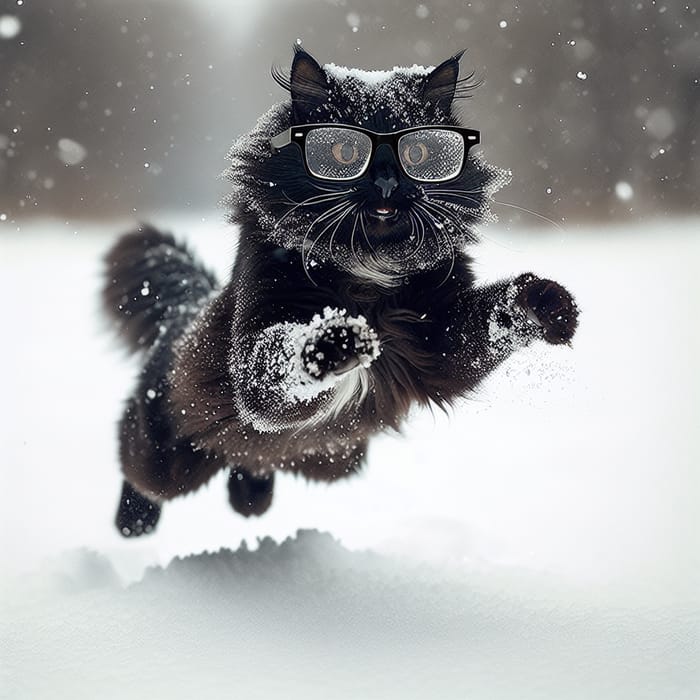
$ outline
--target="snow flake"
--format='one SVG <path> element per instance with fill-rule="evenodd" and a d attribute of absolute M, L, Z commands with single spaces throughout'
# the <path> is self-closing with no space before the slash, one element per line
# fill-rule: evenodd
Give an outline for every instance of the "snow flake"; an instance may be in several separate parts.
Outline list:
<path fill-rule="evenodd" d="M 615 186 L 615 193 L 618 198 L 623 201 L 629 201 L 634 196 L 634 191 L 631 185 L 627 182 L 623 181 L 618 181 Z"/>
<path fill-rule="evenodd" d="M 520 67 L 515 70 L 512 74 L 512 79 L 515 84 L 519 85 L 523 83 L 528 74 L 528 70 L 524 67 Z"/>
<path fill-rule="evenodd" d="M 80 143 L 68 138 L 61 138 L 58 142 L 58 149 L 57 156 L 65 165 L 72 166 L 81 163 L 87 155 L 87 150 Z"/>
<path fill-rule="evenodd" d="M 354 32 L 358 31 L 360 23 L 360 15 L 355 12 L 351 12 L 346 15 L 346 20 L 348 24 Z"/>
<path fill-rule="evenodd" d="M 646 130 L 657 140 L 662 141 L 668 138 L 674 131 L 676 127 L 676 122 L 671 112 L 666 107 L 660 107 L 652 110 L 648 115 L 645 121 Z"/>
<path fill-rule="evenodd" d="M 592 57 L 595 52 L 595 45 L 589 40 L 580 36 L 577 40 L 573 40 L 570 44 L 573 48 L 573 53 L 576 59 L 580 61 L 584 61 Z"/>
<path fill-rule="evenodd" d="M 428 7 L 424 4 L 418 4 L 415 11 L 417 17 L 420 19 L 425 19 L 430 15 L 430 11 Z"/>
<path fill-rule="evenodd" d="M 13 39 L 22 31 L 22 24 L 18 17 L 6 14 L 0 16 L 0 39 Z"/>

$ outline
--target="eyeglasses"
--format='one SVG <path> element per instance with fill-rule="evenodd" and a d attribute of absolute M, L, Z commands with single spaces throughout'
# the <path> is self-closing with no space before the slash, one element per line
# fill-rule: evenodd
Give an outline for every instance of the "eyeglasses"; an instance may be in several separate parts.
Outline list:
<path fill-rule="evenodd" d="M 360 177 L 366 172 L 374 154 L 382 144 L 388 144 L 392 149 L 403 172 L 407 177 L 420 182 L 441 182 L 455 178 L 461 173 L 469 149 L 480 142 L 480 133 L 475 130 L 453 126 L 430 126 L 416 127 L 390 133 L 377 133 L 366 129 L 333 124 L 293 126 L 269 140 L 274 153 L 293 143 L 298 144 L 304 155 L 305 165 L 310 175 L 324 180 L 341 181 L 353 180 Z"/>

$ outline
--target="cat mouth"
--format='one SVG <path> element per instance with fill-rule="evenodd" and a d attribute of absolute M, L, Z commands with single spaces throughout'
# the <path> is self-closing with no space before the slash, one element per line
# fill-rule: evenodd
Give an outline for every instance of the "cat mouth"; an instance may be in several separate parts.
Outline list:
<path fill-rule="evenodd" d="M 368 210 L 368 215 L 373 218 L 383 222 L 392 221 L 398 217 L 398 210 L 394 206 L 383 204 L 370 207 Z"/>

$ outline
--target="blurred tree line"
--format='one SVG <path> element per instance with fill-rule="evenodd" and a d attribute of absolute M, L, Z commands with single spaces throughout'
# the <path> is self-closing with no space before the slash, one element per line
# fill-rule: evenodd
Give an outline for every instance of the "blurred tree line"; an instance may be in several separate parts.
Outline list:
<path fill-rule="evenodd" d="M 464 47 L 463 75 L 473 70 L 484 83 L 462 107 L 464 122 L 483 131 L 483 150 L 489 161 L 513 170 L 513 183 L 498 197 L 555 219 L 639 218 L 653 214 L 699 212 L 700 10 L 693 4 L 644 0 L 601 4 L 580 0 L 513 2 L 436 0 L 419 3 L 399 0 L 211 0 L 205 3 L 191 0 L 0 0 L 0 211 L 8 217 L 42 215 L 98 217 L 110 215 L 145 217 L 163 209 L 211 209 L 226 189 L 219 177 L 228 145 L 272 103 L 286 97 L 269 76 L 271 64 L 290 65 L 292 44 L 298 40 L 321 61 L 372 69 L 417 63 L 435 64 Z M 514 217 L 511 209 L 497 212 L 508 220 Z"/>

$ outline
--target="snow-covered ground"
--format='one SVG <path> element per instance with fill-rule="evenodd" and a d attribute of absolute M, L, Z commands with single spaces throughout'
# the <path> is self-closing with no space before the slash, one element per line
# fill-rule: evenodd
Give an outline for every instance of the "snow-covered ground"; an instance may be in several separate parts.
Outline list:
<path fill-rule="evenodd" d="M 699 394 L 700 220 L 659 220 L 639 228 L 592 227 L 572 232 L 487 229 L 477 257 L 484 281 L 529 270 L 562 281 L 576 296 L 583 313 L 573 348 L 532 347 L 511 360 L 473 397 L 447 416 L 417 412 L 401 436 L 383 436 L 372 445 L 365 474 L 346 483 L 314 485 L 283 475 L 277 480 L 274 506 L 262 519 L 246 521 L 228 508 L 223 473 L 198 493 L 167 505 L 156 534 L 136 541 L 121 539 L 111 524 L 120 486 L 114 426 L 136 370 L 102 320 L 97 299 L 101 255 L 125 224 L 36 222 L 30 224 L 0 223 L 0 296 L 2 300 L 0 540 L 3 554 L 1 698 L 203 697 L 407 698 L 696 698 L 700 696 L 700 638 Z M 214 218 L 207 221 L 155 221 L 183 235 L 224 275 L 233 254 L 234 234 Z M 301 528 L 330 532 L 340 543 L 310 532 L 277 548 L 269 541 L 257 552 L 198 556 L 142 577 L 145 566 L 166 566 L 174 557 L 238 546 L 268 535 L 281 542 Z"/>

